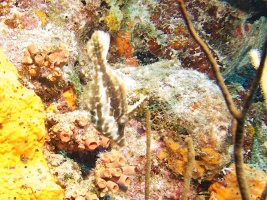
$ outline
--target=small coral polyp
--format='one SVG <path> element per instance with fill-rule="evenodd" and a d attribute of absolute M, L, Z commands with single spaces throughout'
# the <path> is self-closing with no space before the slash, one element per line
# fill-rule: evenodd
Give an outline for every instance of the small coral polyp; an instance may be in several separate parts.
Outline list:
<path fill-rule="evenodd" d="M 44 103 L 50 102 L 60 97 L 61 94 L 69 88 L 67 81 L 63 77 L 63 66 L 66 65 L 69 59 L 69 51 L 65 44 L 59 44 L 59 46 L 53 47 L 43 47 L 41 50 L 35 43 L 29 45 L 24 52 L 24 55 L 22 59 L 22 65 L 19 69 L 20 78 L 23 84 L 27 87 L 34 90 L 37 95 L 42 99 Z"/>
<path fill-rule="evenodd" d="M 119 190 L 126 191 L 131 181 L 131 176 L 135 175 L 135 167 L 133 166 L 128 166 L 126 165 L 126 161 L 124 157 L 120 155 L 118 151 L 113 149 L 111 152 L 107 152 L 100 155 L 100 159 L 98 159 L 97 164 L 95 170 L 95 178 L 96 184 L 98 187 L 100 191 L 100 197 L 104 197 L 108 192 L 115 193 L 119 191 Z"/>
<path fill-rule="evenodd" d="M 108 148 L 110 144 L 110 140 L 106 137 L 102 135 L 92 126 L 88 120 L 88 116 L 84 113 L 80 111 L 69 112 L 64 114 L 60 114 L 48 113 L 47 118 L 47 123 L 48 133 L 51 141 L 59 150 L 63 150 L 70 153 L 77 151 L 85 152 L 88 151 L 93 151 L 100 147 L 104 148 Z"/>
<path fill-rule="evenodd" d="M 53 82 L 61 78 L 62 74 L 61 68 L 67 63 L 69 55 L 69 52 L 67 48 L 64 44 L 60 44 L 57 48 L 53 50 L 51 47 L 47 47 L 40 50 L 39 49 L 36 44 L 32 44 L 27 47 L 27 48 L 24 53 L 24 55 L 22 59 L 22 62 L 28 71 L 30 78 L 38 78 L 36 79 L 42 78 L 48 80 L 49 82 Z"/>

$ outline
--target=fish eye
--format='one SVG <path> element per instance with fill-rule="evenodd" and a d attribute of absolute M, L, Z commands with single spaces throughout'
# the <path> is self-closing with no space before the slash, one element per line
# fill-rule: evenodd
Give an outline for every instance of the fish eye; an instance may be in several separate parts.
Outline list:
<path fill-rule="evenodd" d="M 128 117 L 125 115 L 124 115 L 120 118 L 119 122 L 120 124 L 124 124 L 128 121 Z"/>

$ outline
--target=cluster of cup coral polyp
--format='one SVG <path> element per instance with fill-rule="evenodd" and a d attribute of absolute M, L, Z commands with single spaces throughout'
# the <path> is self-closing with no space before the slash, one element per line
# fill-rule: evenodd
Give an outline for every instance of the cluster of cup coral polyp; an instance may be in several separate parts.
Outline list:
<path fill-rule="evenodd" d="M 76 192 L 75 191 L 72 195 L 72 199 L 79 200 L 99 200 L 99 199 L 96 194 L 89 193 L 81 194 L 80 194 Z"/>
<path fill-rule="evenodd" d="M 48 47 L 44 47 L 44 48 L 40 50 L 37 46 L 36 44 L 30 44 L 24 52 L 24 55 L 22 59 L 23 66 L 27 68 L 28 74 L 31 78 L 42 78 L 48 80 L 49 82 L 53 82 L 59 79 L 62 75 L 62 73 L 61 68 L 67 63 L 69 56 L 69 52 L 67 48 L 64 44 L 60 44 L 57 48 Z"/>
<path fill-rule="evenodd" d="M 126 165 L 126 161 L 124 157 L 120 155 L 118 151 L 113 149 L 109 152 L 102 153 L 100 157 L 97 162 L 95 173 L 95 178 L 96 184 L 100 190 L 100 197 L 104 197 L 108 192 L 115 193 L 120 190 L 125 191 L 127 190 L 129 185 L 130 185 L 131 180 L 130 176 L 131 176 L 135 175 L 135 167 L 133 166 L 128 166 Z"/>
<path fill-rule="evenodd" d="M 48 131 L 51 142 L 59 149 L 71 153 L 75 151 L 92 151 L 99 147 L 107 148 L 110 144 L 110 139 L 102 135 L 91 125 L 86 116 L 83 115 L 76 112 L 68 112 L 70 113 L 54 115 L 50 113 L 47 117 Z"/>

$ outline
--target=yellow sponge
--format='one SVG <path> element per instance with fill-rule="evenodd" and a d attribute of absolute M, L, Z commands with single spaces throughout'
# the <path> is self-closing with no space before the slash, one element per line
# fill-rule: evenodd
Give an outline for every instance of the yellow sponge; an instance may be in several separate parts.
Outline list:
<path fill-rule="evenodd" d="M 56 184 L 56 180 L 50 173 L 45 159 L 43 153 L 44 138 L 46 133 L 44 122 L 45 116 L 44 108 L 41 100 L 33 91 L 23 87 L 17 79 L 18 72 L 11 62 L 6 57 L 0 48 L 0 156 L 0 170 L 1 174 L 0 183 L 0 199 L 9 199 L 30 200 L 39 199 L 54 200 L 63 199 L 64 192 L 62 188 Z"/>

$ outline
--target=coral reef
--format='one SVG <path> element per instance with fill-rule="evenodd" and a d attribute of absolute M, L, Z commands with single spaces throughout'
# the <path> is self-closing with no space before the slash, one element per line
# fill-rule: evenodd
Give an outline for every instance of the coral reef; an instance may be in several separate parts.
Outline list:
<path fill-rule="evenodd" d="M 125 131 L 125 139 L 127 143 L 124 147 L 119 150 L 119 155 L 124 156 L 127 160 L 130 166 L 134 166 L 136 171 L 135 175 L 131 179 L 131 183 L 127 192 L 122 194 L 118 192 L 116 195 L 116 199 L 120 200 L 125 199 L 145 199 L 145 194 L 144 189 L 145 185 L 146 157 L 146 134 L 144 125 L 139 121 L 135 120 L 131 120 L 126 124 Z M 173 175 L 173 173 L 167 168 L 165 163 L 157 159 L 157 155 L 161 150 L 163 145 L 161 139 L 161 133 L 152 129 L 151 132 L 151 158 L 150 191 L 150 199 L 158 199 L 159 197 L 163 199 L 172 199 L 176 200 L 181 199 L 181 196 L 183 188 L 183 180 L 180 179 Z M 188 199 L 191 200 L 195 199 L 196 193 L 191 184 L 190 189 L 188 195 Z"/>
<path fill-rule="evenodd" d="M 215 181 L 222 176 L 221 170 L 232 161 L 232 134 L 230 129 L 232 121 L 219 89 L 212 80 L 214 75 L 204 54 L 190 35 L 184 22 L 178 2 L 174 0 L 142 0 L 138 1 L 104 0 L 49 0 L 1 0 L 0 5 L 0 46 L 17 69 L 4 62 L 1 57 L 0 69 L 2 96 L 0 122 L 0 130 L 9 135 L 0 135 L 2 148 L 1 166 L 4 176 L 2 185 L 8 190 L 0 189 L 1 200 L 8 196 L 18 198 L 23 195 L 29 195 L 24 199 L 50 199 L 80 200 L 97 199 L 145 199 L 146 134 L 148 130 L 145 126 L 144 114 L 146 109 L 151 110 L 151 153 L 150 199 L 182 199 L 183 188 L 189 188 L 188 199 L 197 199 L 199 195 L 209 198 L 207 190 L 211 183 L 211 198 L 238 198 L 234 192 L 225 192 L 232 184 L 236 184 L 234 174 L 228 173 L 225 180 Z M 237 1 L 236 7 L 227 3 L 235 1 L 203 0 L 192 0 L 185 2 L 194 25 L 218 62 L 222 73 L 237 107 L 241 109 L 248 94 L 247 89 L 255 73 L 248 55 L 250 49 L 261 49 L 263 40 L 266 36 L 266 17 L 261 17 L 263 8 L 256 9 L 255 5 L 264 4 L 263 0 L 246 2 Z M 96 29 L 109 32 L 111 36 L 111 47 L 106 56 L 111 70 L 121 77 L 126 86 L 128 108 L 136 108 L 128 115 L 129 121 L 125 126 L 125 147 L 119 147 L 96 130 L 90 121 L 90 112 L 85 111 L 83 105 L 89 102 L 89 98 L 81 98 L 81 95 L 90 93 L 94 72 L 94 65 L 88 57 L 85 45 Z M 245 162 L 266 172 L 266 163 L 267 108 L 259 89 L 248 112 L 244 134 L 243 154 Z M 189 154 L 194 160 L 193 180 L 184 182 Z M 126 166 L 114 168 L 112 160 L 118 154 Z M 192 138 L 195 156 L 189 153 L 185 142 L 186 138 Z M 255 188 L 260 190 L 255 196 L 259 196 L 262 184 L 255 184 Z M 127 168 L 131 170 L 130 175 L 123 170 Z M 127 182 L 118 182 L 120 176 Z M 21 85 L 17 81 L 17 76 L 11 74 L 10 70 L 17 75 Z M 57 177 L 56 181 L 48 170 Z M 47 163 L 43 156 L 43 145 L 45 156 Z M 139 105 L 144 100 L 144 96 L 149 98 Z M 230 182 L 226 179 L 231 175 Z M 232 191 L 237 192 L 237 186 Z M 206 74 L 199 73 L 193 68 Z M 104 159 L 111 156 L 111 160 Z M 149 106 L 143 107 L 148 102 Z M 133 106 L 137 102 L 139 106 Z"/>
<path fill-rule="evenodd" d="M 162 0 L 151 13 L 151 20 L 155 25 L 157 30 L 162 31 L 158 36 L 149 40 L 149 51 L 153 54 L 165 58 L 178 57 L 182 62 L 184 68 L 192 68 L 205 73 L 212 79 L 214 75 L 204 54 L 190 35 L 185 24 L 183 23 L 181 12 L 179 7 L 177 1 L 168 1 Z M 233 41 L 236 35 L 235 30 L 244 21 L 240 17 L 236 16 L 236 10 L 227 4 L 220 1 L 212 1 L 195 0 L 186 2 L 187 6 L 195 25 L 202 37 L 204 37 L 207 42 L 212 44 L 211 50 L 213 54 L 221 64 L 223 62 L 221 54 L 222 55 L 226 54 L 232 46 L 232 44 L 237 45 L 237 43 Z"/>
<path fill-rule="evenodd" d="M 192 178 L 197 179 L 212 180 L 219 172 L 223 166 L 221 163 L 225 163 L 227 160 L 221 153 L 216 151 L 212 148 L 203 148 L 197 149 L 196 158 Z M 188 162 L 187 158 L 189 153 L 181 137 L 179 140 L 181 141 L 174 142 L 172 138 L 176 137 L 174 136 L 163 140 L 166 146 L 166 147 L 161 150 L 158 155 L 157 155 L 161 162 L 167 162 L 168 168 L 172 170 L 175 174 L 184 176 L 187 169 L 186 165 Z"/>
<path fill-rule="evenodd" d="M 155 130 L 159 130 L 163 129 L 173 131 L 179 134 L 188 134 L 192 136 L 196 139 L 197 146 L 202 147 L 215 147 L 215 150 L 225 149 L 225 143 L 231 136 L 229 133 L 229 128 L 231 124 L 231 119 L 218 87 L 211 82 L 204 74 L 191 70 L 184 70 L 179 67 L 179 62 L 175 61 L 162 61 L 154 64 L 145 66 L 141 68 L 133 68 L 127 67 L 123 68 L 118 72 L 126 84 L 127 91 L 129 95 L 129 104 L 132 104 L 138 100 L 141 93 L 146 94 L 146 93 L 153 94 L 151 102 L 153 122 L 152 126 Z"/>
<path fill-rule="evenodd" d="M 162 61 L 139 68 L 122 68 L 119 72 L 126 84 L 128 91 L 130 104 L 136 102 L 139 98 L 140 93 L 147 94 L 153 94 L 151 97 L 151 114 L 153 119 L 152 128 L 158 131 L 161 136 L 168 138 L 163 140 L 167 148 L 162 152 L 166 151 L 166 155 L 162 156 L 162 160 L 167 159 L 168 165 L 176 174 L 184 175 L 187 153 L 186 148 L 180 138 L 179 134 L 185 134 L 191 136 L 196 147 L 196 153 L 197 157 L 195 169 L 198 170 L 193 173 L 193 177 L 200 180 L 211 180 L 230 160 L 231 132 L 230 134 L 231 119 L 219 89 L 209 80 L 202 74 L 192 70 L 184 70 L 179 68 L 179 63 L 174 61 Z"/>
<path fill-rule="evenodd" d="M 64 114 L 60 114 L 48 113 L 47 116 L 47 124 L 48 134 L 50 138 L 50 142 L 54 144 L 54 146 L 61 150 L 71 153 L 77 151 L 92 151 L 99 147 L 108 148 L 110 143 L 110 140 L 99 133 L 92 125 L 88 120 L 88 113 L 79 111 L 74 111 L 72 112 L 68 112 Z"/>
<path fill-rule="evenodd" d="M 6 14 L 10 13 L 10 9 L 12 5 L 12 1 L 10 0 L 6 0 L 8 1 L 2 1 L 0 4 L 0 16 L 6 15 Z"/>
<path fill-rule="evenodd" d="M 111 7 L 108 12 L 107 16 L 105 18 L 105 22 L 109 29 L 109 31 L 115 31 L 119 29 L 121 24 L 121 22 L 123 18 L 123 14 L 121 10 L 120 10 L 118 6 L 112 5 L 111 6 Z"/>
<path fill-rule="evenodd" d="M 115 150 L 111 150 L 111 152 L 102 153 L 97 161 L 95 172 L 95 179 L 97 186 L 100 190 L 100 197 L 102 197 L 106 195 L 106 194 L 110 192 L 112 193 L 116 193 L 119 189 L 123 191 L 127 190 L 129 185 L 130 185 L 131 180 L 130 176 L 134 176 L 135 174 L 135 166 L 127 166 L 126 164 L 126 160 L 123 156 L 119 155 L 119 152 Z"/>
<path fill-rule="evenodd" d="M 111 41 L 111 45 L 115 45 L 120 56 L 121 57 L 129 58 L 132 57 L 132 46 L 130 40 L 131 37 L 130 32 L 126 32 L 124 33 L 118 33 L 114 39 L 112 40 Z M 116 49 L 115 47 L 114 49 Z"/>
<path fill-rule="evenodd" d="M 43 105 L 40 98 L 31 90 L 29 90 L 22 86 L 17 77 L 18 73 L 15 67 L 7 59 L 3 53 L 2 49 L 0 49 L 0 63 L 1 107 L 0 124 L 1 130 L 0 143 L 1 154 L 0 163 L 1 173 L 1 180 L 0 199 L 63 199 L 63 191 L 60 186 L 56 184 L 56 179 L 51 175 L 43 154 L 43 146 L 46 133 L 44 122 L 45 118 Z"/>
<path fill-rule="evenodd" d="M 255 74 L 255 72 L 252 65 L 251 66 L 251 61 L 249 57 L 249 53 L 251 49 L 260 49 L 262 48 L 263 40 L 266 36 L 266 25 L 267 21 L 266 18 L 262 17 L 260 19 L 253 21 L 253 24 L 251 21 L 249 33 L 248 31 L 243 38 L 243 45 L 240 45 L 240 47 L 236 54 L 232 55 L 232 61 L 227 58 L 227 62 L 225 62 L 226 68 L 222 70 L 222 73 L 225 78 L 225 80 L 227 84 L 234 83 L 238 83 L 244 87 L 244 88 L 248 88 L 252 80 L 252 78 Z M 237 41 L 238 43 L 241 41 Z"/>
<path fill-rule="evenodd" d="M 69 52 L 67 48 L 64 44 L 60 44 L 57 48 L 52 50 L 52 48 L 50 47 L 46 47 L 41 50 L 39 50 L 36 44 L 32 44 L 27 47 L 27 48 L 24 53 L 24 55 L 22 59 L 22 63 L 26 65 L 30 68 L 28 65 L 30 65 L 34 64 L 36 69 L 35 68 L 34 72 L 29 72 L 29 74 L 33 79 L 38 76 L 39 76 L 49 81 L 54 82 L 57 78 L 61 76 L 60 69 L 62 67 L 67 63 L 69 55 Z M 53 72 L 46 72 L 44 68 L 49 68 L 47 69 L 56 70 Z M 42 72 L 44 74 L 38 74 L 38 72 Z"/>
<path fill-rule="evenodd" d="M 13 29 L 21 29 L 25 28 L 25 23 L 21 16 L 17 14 L 12 14 L 14 15 L 10 18 L 5 19 L 4 22 L 4 23 L 8 28 Z"/>
<path fill-rule="evenodd" d="M 266 172 L 267 172 L 267 161 L 266 157 L 267 153 L 267 145 L 266 141 L 267 133 L 267 125 L 266 127 L 267 120 L 266 116 L 267 110 L 267 106 L 265 102 L 259 102 L 252 105 L 250 110 L 248 113 L 248 126 L 252 127 L 251 136 L 251 142 L 249 148 L 247 148 L 248 159 L 247 162 L 248 163 L 254 167 L 258 168 Z"/>
<path fill-rule="evenodd" d="M 61 114 L 64 113 L 68 112 L 73 111 L 76 109 L 76 104 L 77 96 L 74 90 L 75 89 L 70 88 L 66 90 L 60 95 L 59 95 L 57 100 L 47 105 L 46 112 L 61 113 Z"/>
<path fill-rule="evenodd" d="M 209 192 L 211 193 L 210 200 L 228 200 L 233 199 L 240 200 L 242 199 L 239 190 L 238 184 L 236 180 L 235 168 L 235 164 L 231 164 L 227 169 L 227 173 L 223 180 L 220 180 L 212 184 L 209 188 Z M 262 192 L 265 186 L 267 179 L 267 174 L 260 170 L 255 168 L 250 167 L 249 165 L 245 165 L 246 180 L 247 179 L 248 180 L 250 193 L 251 195 L 251 199 L 260 199 L 261 195 Z"/>
<path fill-rule="evenodd" d="M 60 44 L 57 48 L 49 47 L 44 47 L 41 51 L 34 42 L 33 44 L 29 45 L 25 51 L 24 50 L 24 55 L 22 59 L 22 66 L 19 71 L 21 78 L 25 85 L 26 85 L 35 91 L 36 94 L 41 97 L 43 101 L 48 102 L 58 97 L 63 91 L 67 89 L 67 84 L 63 78 L 63 74 L 62 67 L 67 63 L 69 56 L 69 52 L 67 48 L 64 44 Z"/>
<path fill-rule="evenodd" d="M 93 180 L 92 176 L 88 176 L 88 178 L 84 178 L 82 175 L 81 170 L 78 164 L 72 160 L 70 159 L 64 158 L 64 156 L 59 154 L 52 153 L 49 149 L 45 148 L 45 156 L 49 164 L 50 169 L 53 174 L 56 175 L 59 183 L 65 190 L 64 200 L 78 199 L 89 200 L 98 200 L 98 197 L 96 196 L 97 190 L 94 183 L 94 178 Z"/>

